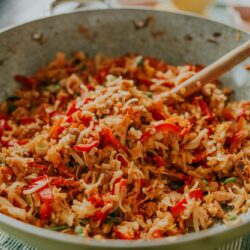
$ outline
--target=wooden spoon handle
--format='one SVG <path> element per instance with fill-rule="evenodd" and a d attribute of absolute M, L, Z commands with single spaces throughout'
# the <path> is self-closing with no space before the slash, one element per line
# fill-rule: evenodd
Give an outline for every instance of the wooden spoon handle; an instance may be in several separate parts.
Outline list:
<path fill-rule="evenodd" d="M 180 92 L 184 96 L 188 96 L 200 89 L 204 84 L 211 82 L 216 79 L 223 74 L 231 69 L 238 64 L 243 61 L 247 58 L 250 57 L 250 40 L 236 48 L 231 51 L 213 63 L 208 66 L 198 73 L 184 82 L 172 89 L 169 93 L 175 93 Z"/>

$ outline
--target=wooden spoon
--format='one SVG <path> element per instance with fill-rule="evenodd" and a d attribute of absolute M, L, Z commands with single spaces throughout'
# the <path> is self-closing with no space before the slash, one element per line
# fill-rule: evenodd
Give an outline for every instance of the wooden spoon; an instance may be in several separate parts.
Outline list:
<path fill-rule="evenodd" d="M 164 93 L 166 97 L 173 94 L 180 92 L 182 96 L 186 97 L 192 94 L 200 89 L 204 84 L 211 82 L 237 65 L 241 62 L 250 57 L 250 40 L 237 47 L 216 61 L 205 68 L 201 71 L 190 78 L 179 85 L 175 87 L 168 92 Z"/>

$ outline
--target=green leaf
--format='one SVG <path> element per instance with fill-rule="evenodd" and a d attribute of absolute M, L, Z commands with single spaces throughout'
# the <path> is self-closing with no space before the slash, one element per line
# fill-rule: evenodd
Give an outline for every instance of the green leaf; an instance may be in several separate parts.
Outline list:
<path fill-rule="evenodd" d="M 83 227 L 78 225 L 78 226 L 75 227 L 75 233 L 79 235 L 83 234 Z"/>
<path fill-rule="evenodd" d="M 203 187 L 207 186 L 207 181 L 204 179 L 202 179 L 202 183 Z"/>
<path fill-rule="evenodd" d="M 80 225 L 84 226 L 88 224 L 90 222 L 86 219 L 81 219 L 79 220 L 80 224 Z"/>
<path fill-rule="evenodd" d="M 227 179 L 223 181 L 223 184 L 234 183 L 236 182 L 238 178 L 236 177 L 229 177 L 231 178 L 227 178 Z"/>
<path fill-rule="evenodd" d="M 139 57 L 135 58 L 136 61 L 135 62 L 137 67 L 142 67 L 143 66 L 144 58 L 141 56 L 137 56 Z"/>
<path fill-rule="evenodd" d="M 150 92 L 147 92 L 147 96 L 150 98 L 154 97 L 152 96 L 154 95 Z"/>
<path fill-rule="evenodd" d="M 121 223 L 121 218 L 120 217 L 116 217 L 108 216 L 105 221 L 106 224 L 115 224 L 116 225 Z"/>
<path fill-rule="evenodd" d="M 234 206 L 233 205 L 229 205 L 225 203 L 222 203 L 221 206 L 224 212 L 226 212 L 226 213 L 233 210 L 234 208 Z"/>
<path fill-rule="evenodd" d="M 14 104 L 10 102 L 9 102 L 7 107 L 8 111 L 8 114 L 10 114 L 16 110 L 17 106 Z"/>
<path fill-rule="evenodd" d="M 238 217 L 235 215 L 233 215 L 229 217 L 229 220 L 232 221 L 236 220 Z"/>
<path fill-rule="evenodd" d="M 169 184 L 170 188 L 173 190 L 177 190 L 183 187 L 184 183 L 185 182 L 179 181 L 171 181 Z"/>
<path fill-rule="evenodd" d="M 60 226 L 54 226 L 49 228 L 50 230 L 57 231 L 63 231 L 63 230 L 71 228 L 69 225 L 62 225 Z"/>
<path fill-rule="evenodd" d="M 52 93 L 55 93 L 61 89 L 61 85 L 59 83 L 57 84 L 53 84 L 46 87 L 47 90 Z"/>

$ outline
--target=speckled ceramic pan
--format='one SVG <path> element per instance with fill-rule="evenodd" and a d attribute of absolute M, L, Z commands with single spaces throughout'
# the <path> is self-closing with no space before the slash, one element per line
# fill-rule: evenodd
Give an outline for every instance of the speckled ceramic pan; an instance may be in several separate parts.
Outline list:
<path fill-rule="evenodd" d="M 69 53 L 73 51 L 84 50 L 90 55 L 101 53 L 112 55 L 120 55 L 129 52 L 135 52 L 145 55 L 149 55 L 162 58 L 173 64 L 195 63 L 206 65 L 233 48 L 250 38 L 249 34 L 218 23 L 194 16 L 165 12 L 137 9 L 114 9 L 110 10 L 90 10 L 50 17 L 29 23 L 4 31 L 0 35 L 0 100 L 12 93 L 17 86 L 12 79 L 15 74 L 32 74 L 42 65 L 52 59 L 57 51 L 62 51 Z M 197 233 L 191 233 L 187 235 L 154 240 L 140 241 L 103 240 L 98 241 L 77 236 L 66 235 L 39 228 L 23 223 L 4 215 L 0 214 L 0 228 L 20 239 L 41 249 L 47 250 L 82 249 L 80 250 L 93 249 L 182 249 L 188 250 L 211 249 L 229 240 L 250 232 L 250 212 L 241 216 L 241 223 L 233 226 L 218 225 L 208 230 Z M 235 89 L 237 99 L 250 99 L 250 86 L 249 73 L 240 67 L 222 78 L 223 82 Z"/>

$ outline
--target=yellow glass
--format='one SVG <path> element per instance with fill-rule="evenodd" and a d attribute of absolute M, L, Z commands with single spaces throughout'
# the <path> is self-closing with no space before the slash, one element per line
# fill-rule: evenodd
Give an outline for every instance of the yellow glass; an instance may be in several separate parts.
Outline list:
<path fill-rule="evenodd" d="M 212 0 L 172 0 L 173 4 L 179 9 L 185 11 L 193 12 L 199 14 L 203 14 L 208 6 L 214 1 Z"/>

